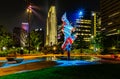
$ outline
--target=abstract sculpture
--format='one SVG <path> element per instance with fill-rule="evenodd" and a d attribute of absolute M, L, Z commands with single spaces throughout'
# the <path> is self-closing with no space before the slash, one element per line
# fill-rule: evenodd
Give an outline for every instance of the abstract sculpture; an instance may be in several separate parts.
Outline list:
<path fill-rule="evenodd" d="M 62 49 L 67 51 L 68 55 L 68 61 L 70 58 L 70 52 L 72 43 L 73 43 L 77 36 L 74 34 L 71 33 L 75 31 L 75 28 L 72 26 L 71 25 L 66 16 L 66 13 L 64 13 L 61 19 L 63 23 L 62 24 L 62 31 L 64 35 L 64 42 L 61 47 L 62 47 Z"/>

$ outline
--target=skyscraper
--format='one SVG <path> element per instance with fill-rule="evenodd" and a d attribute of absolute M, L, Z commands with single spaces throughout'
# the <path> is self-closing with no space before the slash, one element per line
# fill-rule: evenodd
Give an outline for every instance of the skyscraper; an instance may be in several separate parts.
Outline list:
<path fill-rule="evenodd" d="M 93 40 L 96 36 L 97 35 L 100 33 L 101 26 L 101 22 L 100 13 L 98 12 L 92 11 L 92 12 L 88 10 L 88 12 L 86 9 L 86 13 L 82 18 L 78 19 L 80 18 L 76 19 L 76 32 L 78 37 L 77 41 L 76 39 L 77 43 L 81 42 L 84 43 L 83 45 L 81 44 L 78 45 L 82 45 L 82 47 L 86 48 L 90 47 L 91 49 L 91 45 L 89 45 L 93 43 L 94 45 Z M 94 48 L 96 47 L 98 46 L 94 46 Z M 81 41 L 80 40 L 81 38 Z M 92 47 L 93 49 L 93 46 Z"/>
<path fill-rule="evenodd" d="M 92 36 L 95 36 L 101 32 L 100 29 L 101 31 L 101 21 L 100 12 L 98 12 L 92 11 L 91 14 L 91 20 L 92 24 L 91 22 L 92 26 L 92 29 L 91 30 Z"/>
<path fill-rule="evenodd" d="M 28 46 L 27 42 L 28 44 L 27 40 L 28 38 L 28 34 L 29 24 L 27 22 L 22 22 L 21 32 L 20 37 L 21 46 L 25 47 Z"/>
<path fill-rule="evenodd" d="M 101 18 L 102 28 L 102 32 L 106 35 L 107 39 L 106 44 L 108 47 L 114 47 L 112 46 L 119 48 L 120 46 L 120 40 L 119 42 L 120 38 L 119 39 L 120 35 L 120 0 L 100 0 L 101 7 L 100 5 L 101 9 Z"/>
<path fill-rule="evenodd" d="M 50 46 L 57 44 L 57 23 L 56 14 L 56 10 L 55 5 L 52 5 L 49 10 L 48 13 L 47 21 L 46 34 L 46 41 L 45 45 Z"/>
<path fill-rule="evenodd" d="M 118 30 L 120 29 L 120 0 L 100 0 L 101 8 L 101 14 L 102 20 L 101 18 L 102 22 L 102 29 L 105 33 L 107 36 L 115 35 L 118 34 L 117 31 Z"/>

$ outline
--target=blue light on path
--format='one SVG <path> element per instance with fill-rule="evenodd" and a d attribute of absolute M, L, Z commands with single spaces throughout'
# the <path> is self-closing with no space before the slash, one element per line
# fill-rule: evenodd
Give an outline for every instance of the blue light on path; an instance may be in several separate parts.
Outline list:
<path fill-rule="evenodd" d="M 56 62 L 59 64 L 55 67 L 60 66 L 74 66 L 87 65 L 100 64 L 100 63 L 94 61 L 90 61 L 80 60 L 69 60 L 71 61 L 65 60 L 57 60 Z"/>

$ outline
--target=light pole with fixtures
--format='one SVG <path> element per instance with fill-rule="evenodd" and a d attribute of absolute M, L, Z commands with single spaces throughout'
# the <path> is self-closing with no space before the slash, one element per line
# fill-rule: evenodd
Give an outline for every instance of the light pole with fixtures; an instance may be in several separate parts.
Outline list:
<path fill-rule="evenodd" d="M 32 10 L 32 6 L 30 4 L 27 9 L 28 16 L 28 20 L 29 28 L 28 32 L 29 36 L 28 34 L 29 38 L 28 36 L 29 40 L 28 42 L 29 44 L 29 55 L 30 53 L 30 32 L 31 22 L 30 22 Z"/>

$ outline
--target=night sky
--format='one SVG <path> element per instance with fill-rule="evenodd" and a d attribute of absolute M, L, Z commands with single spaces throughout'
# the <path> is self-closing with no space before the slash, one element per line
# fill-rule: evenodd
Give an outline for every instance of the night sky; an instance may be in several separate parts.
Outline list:
<path fill-rule="evenodd" d="M 13 31 L 11 30 L 15 27 L 20 27 L 22 22 L 26 22 L 27 21 L 27 17 L 25 16 L 27 16 L 26 12 L 27 4 L 25 1 L 26 0 L 2 0 L 0 3 L 0 25 L 2 25 L 6 27 L 9 31 Z M 77 12 L 81 9 L 84 9 L 94 11 L 99 11 L 99 0 L 56 0 L 56 3 L 55 3 L 57 11 L 57 20 L 59 25 L 61 21 L 61 17 L 65 11 L 66 13 L 67 11 L 68 17 L 73 18 L 74 18 L 74 16 L 70 16 L 73 14 Z M 44 27 L 46 24 L 47 13 L 49 9 L 49 7 L 53 0 L 31 0 L 32 5 L 34 5 L 40 8 L 38 9 L 40 10 L 36 9 L 34 10 L 40 15 L 32 14 L 31 22 L 32 28 Z"/>

